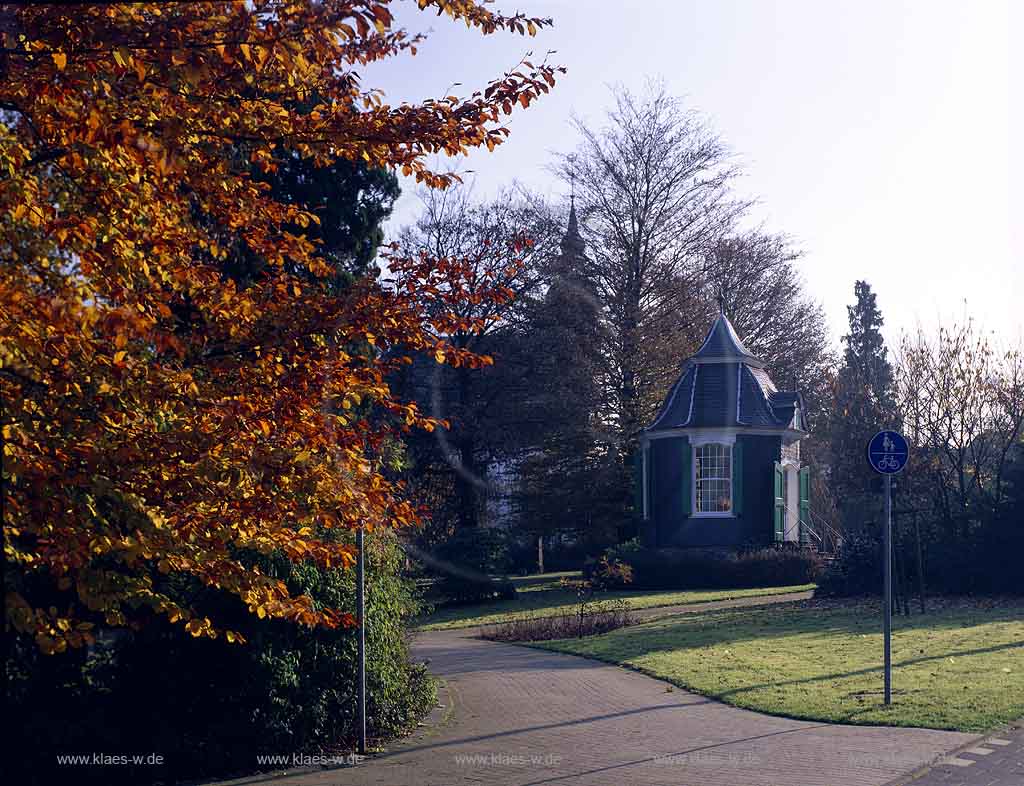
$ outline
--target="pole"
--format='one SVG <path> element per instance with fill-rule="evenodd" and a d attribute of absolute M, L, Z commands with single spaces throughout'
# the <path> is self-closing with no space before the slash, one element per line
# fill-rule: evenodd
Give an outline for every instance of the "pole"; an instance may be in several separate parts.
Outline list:
<path fill-rule="evenodd" d="M 885 521 L 883 550 L 884 570 L 884 702 L 886 706 L 891 705 L 891 629 L 892 607 L 892 508 L 891 475 L 885 474 Z"/>
<path fill-rule="evenodd" d="M 914 511 L 914 520 L 916 543 L 916 557 L 918 580 L 918 585 L 920 604 L 921 615 L 926 614 L 925 601 L 925 593 L 922 551 L 920 529 L 917 510 Z"/>
<path fill-rule="evenodd" d="M 364 530 L 361 524 L 357 531 L 357 548 L 358 552 L 357 567 L 357 595 L 356 599 L 358 623 L 358 664 L 357 687 L 358 715 L 358 754 L 366 755 L 366 664 L 365 641 L 365 563 Z"/>

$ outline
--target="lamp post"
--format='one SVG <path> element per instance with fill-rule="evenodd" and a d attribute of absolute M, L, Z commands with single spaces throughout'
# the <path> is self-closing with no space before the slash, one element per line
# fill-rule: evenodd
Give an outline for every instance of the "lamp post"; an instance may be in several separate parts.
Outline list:
<path fill-rule="evenodd" d="M 358 628 L 358 657 L 357 680 L 358 720 L 358 752 L 361 756 L 366 754 L 366 669 L 365 633 L 366 624 L 365 615 L 365 557 L 364 526 L 360 524 L 356 537 L 358 555 L 357 560 L 357 576 L 356 597 Z"/>

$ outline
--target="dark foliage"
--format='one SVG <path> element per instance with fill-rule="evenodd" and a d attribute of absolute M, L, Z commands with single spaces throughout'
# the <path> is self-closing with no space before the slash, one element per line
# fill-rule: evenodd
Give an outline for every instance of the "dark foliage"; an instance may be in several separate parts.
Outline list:
<path fill-rule="evenodd" d="M 873 291 L 867 282 L 857 281 L 855 285 L 855 304 L 848 307 L 849 333 L 843 337 L 844 353 L 835 384 L 833 405 L 828 425 L 829 448 L 831 452 L 829 486 L 840 502 L 840 512 L 844 528 L 857 529 L 875 512 L 869 488 L 876 477 L 864 459 L 867 442 L 881 428 L 899 428 L 893 393 L 893 371 L 888 359 L 888 352 L 881 331 L 884 321 Z"/>
<path fill-rule="evenodd" d="M 465 605 L 486 602 L 494 600 L 514 600 L 516 596 L 516 590 L 514 585 L 509 579 L 495 579 L 485 576 L 476 576 L 453 573 L 449 573 L 442 576 L 437 582 L 436 587 L 437 592 L 444 597 L 444 605 Z"/>
<path fill-rule="evenodd" d="M 463 604 L 488 601 L 495 599 L 514 599 L 516 591 L 514 585 L 506 579 L 495 580 L 492 575 L 507 572 L 509 551 L 507 537 L 496 528 L 476 527 L 458 531 L 439 546 L 431 563 L 432 569 L 440 575 L 434 588 L 446 604 Z"/>
<path fill-rule="evenodd" d="M 1024 528 L 1021 521 L 1007 516 L 984 524 L 976 524 L 966 537 L 954 538 L 945 535 L 945 528 L 933 526 L 922 527 L 926 593 L 938 594 L 1024 594 L 1024 575 L 1020 568 L 1024 547 Z M 878 528 L 862 528 L 846 534 L 836 559 L 818 581 L 820 594 L 833 596 L 880 595 L 883 587 L 883 563 L 881 537 Z M 897 529 L 894 538 L 894 581 L 897 593 L 916 594 L 919 588 L 915 556 L 916 543 L 907 532 Z"/>
<path fill-rule="evenodd" d="M 214 591 L 183 585 L 179 591 L 194 596 L 200 609 L 215 610 L 249 638 L 244 646 L 185 635 L 181 629 L 155 620 L 140 631 L 104 639 L 92 652 L 78 651 L 59 656 L 40 655 L 32 642 L 14 638 L 7 656 L 8 710 L 18 718 L 7 739 L 21 754 L 8 761 L 7 772 L 19 784 L 50 783 L 68 776 L 54 765 L 58 754 L 104 752 L 162 754 L 163 766 L 75 767 L 75 783 L 138 784 L 256 771 L 256 755 L 346 750 L 354 737 L 356 630 L 311 629 L 253 617 L 240 604 Z M 388 738 L 411 726 L 433 699 L 433 685 L 423 668 L 409 661 L 403 621 L 416 610 L 408 583 L 399 577 L 401 553 L 383 532 L 368 551 L 367 594 L 368 730 L 371 737 Z M 306 591 L 319 603 L 354 608 L 354 572 L 294 565 L 285 559 L 261 560 L 296 591 Z"/>
<path fill-rule="evenodd" d="M 815 581 L 821 573 L 822 565 L 820 556 L 808 550 L 781 548 L 768 548 L 735 553 L 723 553 L 676 549 L 647 549 L 631 544 L 607 550 L 608 560 L 620 560 L 632 568 L 632 587 L 639 589 L 697 589 L 746 588 L 802 584 Z"/>
<path fill-rule="evenodd" d="M 602 547 L 595 546 L 587 541 L 569 541 L 558 538 L 546 539 L 544 547 L 544 566 L 545 572 L 580 570 L 587 559 L 601 552 Z M 508 555 L 509 572 L 518 575 L 529 575 L 537 572 L 537 540 L 532 538 L 527 540 L 516 540 L 510 544 Z"/>
<path fill-rule="evenodd" d="M 882 545 L 877 531 L 861 528 L 846 533 L 836 558 L 819 579 L 819 594 L 833 596 L 849 596 L 871 594 L 880 594 L 882 586 Z"/>

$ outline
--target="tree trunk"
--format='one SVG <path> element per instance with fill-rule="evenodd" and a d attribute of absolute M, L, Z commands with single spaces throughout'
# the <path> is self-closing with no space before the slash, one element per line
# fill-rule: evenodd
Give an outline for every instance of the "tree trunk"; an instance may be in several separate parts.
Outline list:
<path fill-rule="evenodd" d="M 537 542 L 537 553 L 538 573 L 545 573 L 544 562 L 544 550 L 543 535 L 538 535 Z"/>
<path fill-rule="evenodd" d="M 914 517 L 914 521 L 916 545 L 916 556 L 920 605 L 921 615 L 926 614 L 925 601 L 925 588 L 922 550 L 919 521 L 917 512 L 915 510 Z"/>

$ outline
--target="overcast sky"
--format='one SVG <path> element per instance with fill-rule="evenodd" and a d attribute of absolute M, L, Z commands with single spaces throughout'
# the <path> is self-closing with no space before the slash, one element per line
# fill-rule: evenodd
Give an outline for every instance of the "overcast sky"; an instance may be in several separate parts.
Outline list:
<path fill-rule="evenodd" d="M 617 82 L 637 91 L 652 77 L 705 115 L 738 156 L 745 172 L 738 189 L 761 200 L 752 217 L 770 231 L 790 234 L 805 254 L 800 264 L 810 292 L 824 305 L 835 342 L 844 331 L 855 279 L 867 279 L 878 294 L 890 343 L 904 330 L 968 311 L 1006 339 L 1024 334 L 1024 158 L 1019 147 L 1024 136 L 1024 57 L 1018 52 L 1024 32 L 1024 2 L 985 0 L 958 2 L 876 0 L 649 0 L 641 3 L 600 0 L 497 0 L 495 8 L 553 17 L 555 25 L 532 39 L 498 34 L 486 38 L 446 20 L 399 7 L 399 21 L 412 30 L 434 30 L 417 54 L 366 69 L 365 85 L 384 87 L 388 103 L 472 92 L 517 63 L 527 51 L 569 68 L 552 92 L 510 120 L 511 138 L 493 153 L 476 153 L 454 165 L 474 172 L 475 191 L 484 198 L 516 180 L 557 200 L 565 189 L 546 169 L 553 151 L 572 150 L 578 140 L 568 121 L 572 114 L 599 122 L 610 102 L 609 85 Z M 419 207 L 412 183 L 406 183 L 390 229 L 414 219 Z"/>

